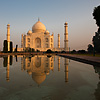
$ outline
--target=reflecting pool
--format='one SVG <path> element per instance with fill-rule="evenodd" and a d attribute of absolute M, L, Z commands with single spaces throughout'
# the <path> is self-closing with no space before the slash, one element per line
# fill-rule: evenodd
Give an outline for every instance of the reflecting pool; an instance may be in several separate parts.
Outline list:
<path fill-rule="evenodd" d="M 7 55 L 9 56 L 1 57 L 0 60 L 0 100 L 100 100 L 100 67 L 86 64 L 75 61 L 65 58 L 57 56 L 52 55 L 29 55 L 13 56 Z"/>

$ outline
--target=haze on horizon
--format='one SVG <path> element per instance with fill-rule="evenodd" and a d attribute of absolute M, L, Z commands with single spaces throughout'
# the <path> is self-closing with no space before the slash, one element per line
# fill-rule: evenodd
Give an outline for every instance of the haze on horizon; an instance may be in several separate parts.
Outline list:
<path fill-rule="evenodd" d="M 94 7 L 98 7 L 96 6 L 100 5 L 100 0 L 75 0 L 74 2 L 71 0 L 29 0 L 2 0 L 0 3 L 0 50 L 2 50 L 3 46 L 3 42 L 6 38 L 7 30 L 7 26 L 5 26 L 9 23 L 11 25 L 10 29 L 11 29 L 10 33 L 11 37 L 12 42 L 13 40 L 14 48 L 17 43 L 19 48 L 21 45 L 21 34 L 23 33 L 25 34 L 29 31 L 27 30 L 32 30 L 32 26 L 37 22 L 39 16 L 41 22 L 46 26 L 47 30 L 52 34 L 52 31 L 54 34 L 54 44 L 56 48 L 57 46 L 57 36 L 58 32 L 60 34 L 61 42 L 61 47 L 65 46 L 64 45 L 64 24 L 67 20 L 68 24 L 69 43 L 69 48 L 70 46 L 71 50 L 76 49 L 74 50 L 85 49 L 86 51 L 88 44 L 92 43 L 92 38 L 98 28 L 96 25 L 92 15 Z"/>

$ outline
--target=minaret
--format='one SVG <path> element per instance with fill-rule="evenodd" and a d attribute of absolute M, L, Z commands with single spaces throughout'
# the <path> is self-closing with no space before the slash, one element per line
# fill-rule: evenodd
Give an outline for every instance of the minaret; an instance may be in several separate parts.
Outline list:
<path fill-rule="evenodd" d="M 68 60 L 69 59 L 65 58 L 65 82 L 68 82 Z"/>
<path fill-rule="evenodd" d="M 7 61 L 8 59 L 7 63 L 6 76 L 6 81 L 9 81 L 9 73 L 10 67 L 9 69 L 10 65 L 10 55 L 8 55 L 8 57 Z"/>
<path fill-rule="evenodd" d="M 10 24 L 7 24 L 7 37 L 8 47 L 8 51 L 10 51 Z"/>
<path fill-rule="evenodd" d="M 60 57 L 58 57 L 58 71 L 60 71 Z"/>
<path fill-rule="evenodd" d="M 64 44 L 65 42 L 64 46 L 64 50 L 68 52 L 69 51 L 68 46 L 68 25 L 66 21 L 64 25 L 66 26 L 64 26 L 65 28 L 65 35 L 64 33 L 65 37 Z"/>
<path fill-rule="evenodd" d="M 58 34 L 58 48 L 60 48 L 60 34 Z"/>

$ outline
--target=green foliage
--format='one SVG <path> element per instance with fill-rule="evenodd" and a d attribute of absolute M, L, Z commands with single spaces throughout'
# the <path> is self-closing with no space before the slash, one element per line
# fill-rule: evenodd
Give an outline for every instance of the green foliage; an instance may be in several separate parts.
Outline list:
<path fill-rule="evenodd" d="M 35 49 L 32 48 L 32 52 L 35 52 Z"/>
<path fill-rule="evenodd" d="M 37 52 L 39 52 L 41 51 L 37 49 L 36 53 Z"/>
<path fill-rule="evenodd" d="M 77 52 L 81 54 L 85 54 L 87 52 L 84 50 L 78 50 Z"/>
<path fill-rule="evenodd" d="M 88 49 L 87 49 L 89 53 L 93 53 L 93 47 L 90 43 L 88 46 Z"/>
<path fill-rule="evenodd" d="M 7 40 L 4 40 L 3 47 L 3 52 L 6 53 L 8 52 L 8 44 Z"/>
<path fill-rule="evenodd" d="M 28 52 L 31 52 L 31 48 L 30 49 L 29 47 Z"/>
<path fill-rule="evenodd" d="M 45 52 L 48 53 L 52 53 L 54 52 L 50 49 L 49 49 Z"/>
<path fill-rule="evenodd" d="M 35 49 L 33 48 L 26 47 L 25 50 L 25 52 L 35 52 Z"/>
<path fill-rule="evenodd" d="M 94 47 L 94 48 L 96 52 L 100 53 L 100 32 L 96 32 L 95 35 L 94 37 L 93 35 L 93 41 L 92 39 Z"/>
<path fill-rule="evenodd" d="M 96 21 L 96 23 L 99 28 L 98 27 L 98 32 L 95 33 L 95 36 L 93 36 L 93 39 L 92 39 L 94 47 L 94 51 L 98 52 L 99 54 L 100 52 L 100 4 L 99 6 L 94 8 L 93 14 L 94 18 Z"/>
<path fill-rule="evenodd" d="M 55 53 L 58 53 L 58 51 L 55 51 Z"/>
<path fill-rule="evenodd" d="M 94 18 L 96 21 L 97 26 L 99 26 L 100 28 L 100 4 L 99 6 L 94 8 L 93 14 Z"/>
<path fill-rule="evenodd" d="M 67 52 L 63 50 L 62 52 L 61 50 L 61 53 L 65 53 Z"/>
<path fill-rule="evenodd" d="M 71 53 L 73 54 L 77 52 L 76 50 L 72 50 Z"/>

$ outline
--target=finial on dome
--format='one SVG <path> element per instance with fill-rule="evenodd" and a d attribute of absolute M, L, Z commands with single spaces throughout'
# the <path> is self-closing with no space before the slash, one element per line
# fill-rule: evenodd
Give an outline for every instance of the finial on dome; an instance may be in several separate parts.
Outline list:
<path fill-rule="evenodd" d="M 8 26 L 10 26 L 9 22 L 7 25 Z"/>
<path fill-rule="evenodd" d="M 40 21 L 39 17 L 38 16 L 38 21 Z"/>

